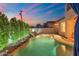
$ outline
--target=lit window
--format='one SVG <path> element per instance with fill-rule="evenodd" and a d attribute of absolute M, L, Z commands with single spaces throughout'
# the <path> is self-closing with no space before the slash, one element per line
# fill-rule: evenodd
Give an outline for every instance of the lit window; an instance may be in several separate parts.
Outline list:
<path fill-rule="evenodd" d="M 65 22 L 62 22 L 60 26 L 61 30 L 60 28 L 61 32 L 65 32 Z"/>

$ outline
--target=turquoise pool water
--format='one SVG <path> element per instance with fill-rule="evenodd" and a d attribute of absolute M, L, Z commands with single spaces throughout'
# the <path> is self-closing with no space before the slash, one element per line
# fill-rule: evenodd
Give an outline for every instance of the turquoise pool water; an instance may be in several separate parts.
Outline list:
<path fill-rule="evenodd" d="M 40 38 L 35 38 L 31 39 L 28 45 L 17 53 L 18 56 L 55 56 L 56 54 L 56 49 L 58 45 L 54 40 L 55 39 L 52 39 L 48 37 L 38 37 Z"/>

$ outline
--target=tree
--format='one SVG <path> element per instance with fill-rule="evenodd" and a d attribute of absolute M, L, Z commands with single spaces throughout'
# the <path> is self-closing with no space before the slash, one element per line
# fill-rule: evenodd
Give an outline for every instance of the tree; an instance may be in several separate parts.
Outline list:
<path fill-rule="evenodd" d="M 8 20 L 7 15 L 6 17 L 4 13 L 3 15 L 0 11 L 0 49 L 4 48 L 8 43 L 9 34 L 8 36 L 9 30 L 8 26 L 9 24 Z"/>
<path fill-rule="evenodd" d="M 21 38 L 27 34 L 29 34 L 29 27 L 30 29 L 29 25 L 20 20 L 17 20 L 16 17 L 11 18 L 9 22 L 8 19 L 6 15 L 0 12 L 0 49 L 1 49 L 5 48 L 8 44 L 8 42 L 11 36 L 11 41 L 12 39 L 13 43 L 15 43 L 19 40 L 17 39 L 21 39 L 19 38 L 23 39 Z"/>
<path fill-rule="evenodd" d="M 15 18 L 11 18 L 10 22 L 10 26 L 11 30 L 10 29 L 11 33 L 10 34 L 12 37 L 13 42 L 15 42 L 19 39 L 20 39 L 24 36 L 26 35 L 29 30 L 29 25 L 20 20 L 18 20 L 14 17 Z"/>

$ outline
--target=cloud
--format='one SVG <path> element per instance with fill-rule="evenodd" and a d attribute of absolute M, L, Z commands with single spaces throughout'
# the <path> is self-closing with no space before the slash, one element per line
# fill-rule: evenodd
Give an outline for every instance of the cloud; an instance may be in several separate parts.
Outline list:
<path fill-rule="evenodd" d="M 33 10 L 30 12 L 35 13 L 39 10 Z"/>
<path fill-rule="evenodd" d="M 54 11 L 51 10 L 49 12 L 48 10 L 45 14 L 49 15 L 50 14 Z"/>
<path fill-rule="evenodd" d="M 23 21 L 29 24 L 30 25 L 34 25 L 35 26 L 37 24 L 43 24 L 45 21 L 41 19 L 37 18 L 34 18 L 30 16 L 28 17 L 23 18 Z"/>
<path fill-rule="evenodd" d="M 24 12 L 25 13 L 26 13 L 31 10 L 35 7 L 36 7 L 41 4 L 36 3 L 34 4 L 33 4 L 30 6 L 28 7 L 30 8 L 22 9 Z"/>
<path fill-rule="evenodd" d="M 0 11 L 3 12 L 7 9 L 4 8 L 6 8 L 6 4 L 2 3 L 0 3 Z"/>

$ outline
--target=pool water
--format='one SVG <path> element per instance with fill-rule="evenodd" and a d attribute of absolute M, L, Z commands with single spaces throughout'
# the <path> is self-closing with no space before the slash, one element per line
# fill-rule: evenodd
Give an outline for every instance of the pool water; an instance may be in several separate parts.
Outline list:
<path fill-rule="evenodd" d="M 17 53 L 18 56 L 56 56 L 56 49 L 58 45 L 54 40 L 55 39 L 53 39 L 49 37 L 38 37 L 40 38 L 35 38 L 31 39 L 28 45 Z"/>

